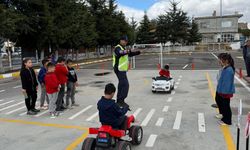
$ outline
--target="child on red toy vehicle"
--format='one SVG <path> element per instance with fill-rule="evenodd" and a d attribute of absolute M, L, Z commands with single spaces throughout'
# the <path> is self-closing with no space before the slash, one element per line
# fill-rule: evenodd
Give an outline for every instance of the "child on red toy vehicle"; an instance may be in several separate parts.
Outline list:
<path fill-rule="evenodd" d="M 113 127 L 111 128 L 118 129 L 124 129 L 126 124 L 127 118 L 125 114 L 126 114 L 129 109 L 128 105 L 122 108 L 119 107 L 115 101 L 115 100 L 111 99 L 113 98 L 116 91 L 116 90 L 115 86 L 111 83 L 110 83 L 105 86 L 105 90 L 104 92 L 105 96 L 102 96 L 97 105 L 99 112 L 99 119 L 103 126 L 104 125 L 109 125 Z"/>
<path fill-rule="evenodd" d="M 167 78 L 171 78 L 170 77 L 169 65 L 168 64 L 164 66 L 164 69 L 162 69 L 159 71 L 159 75 Z"/>

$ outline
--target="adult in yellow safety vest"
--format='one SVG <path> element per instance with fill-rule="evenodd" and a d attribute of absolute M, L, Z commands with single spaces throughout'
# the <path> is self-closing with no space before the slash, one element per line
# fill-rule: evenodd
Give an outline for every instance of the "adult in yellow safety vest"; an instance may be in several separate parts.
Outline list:
<path fill-rule="evenodd" d="M 129 105 L 123 101 L 127 98 L 129 89 L 129 83 L 127 77 L 127 72 L 129 68 L 129 57 L 134 57 L 132 56 L 140 55 L 140 51 L 137 51 L 133 52 L 130 50 L 128 50 L 125 48 L 128 42 L 128 37 L 126 36 L 122 36 L 120 39 L 120 44 L 118 44 L 115 48 L 113 55 L 113 68 L 116 75 L 119 81 L 118 85 L 117 100 L 117 104 L 121 107 L 129 107 Z"/>

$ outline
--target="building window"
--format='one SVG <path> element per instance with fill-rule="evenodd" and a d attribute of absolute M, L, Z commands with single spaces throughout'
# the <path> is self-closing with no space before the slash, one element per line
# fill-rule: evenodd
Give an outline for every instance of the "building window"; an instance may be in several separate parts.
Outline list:
<path fill-rule="evenodd" d="M 203 29 L 209 28 L 209 23 L 207 22 L 201 22 L 200 24 L 200 28 L 204 28 Z"/>
<path fill-rule="evenodd" d="M 221 27 L 225 28 L 229 28 L 232 27 L 232 21 L 222 21 L 221 26 Z"/>
<path fill-rule="evenodd" d="M 222 42 L 228 43 L 229 42 L 233 42 L 234 40 L 234 35 L 232 34 L 223 34 L 222 37 Z"/>

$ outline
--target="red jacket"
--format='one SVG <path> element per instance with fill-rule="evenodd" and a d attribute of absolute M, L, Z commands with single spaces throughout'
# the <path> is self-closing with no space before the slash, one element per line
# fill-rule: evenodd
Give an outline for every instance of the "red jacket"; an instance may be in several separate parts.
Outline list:
<path fill-rule="evenodd" d="M 170 72 L 163 69 L 161 69 L 159 73 L 160 76 L 168 77 L 169 79 L 170 75 Z"/>
<path fill-rule="evenodd" d="M 67 67 L 61 64 L 57 64 L 55 68 L 55 73 L 57 77 L 58 81 L 59 79 L 60 84 L 64 84 L 67 83 L 68 78 L 67 75 L 68 77 L 68 72 Z"/>
<path fill-rule="evenodd" d="M 58 92 L 58 90 L 60 83 L 57 78 L 55 73 L 53 72 L 48 73 L 46 74 L 44 79 L 46 88 L 46 92 L 49 94 L 52 94 Z"/>

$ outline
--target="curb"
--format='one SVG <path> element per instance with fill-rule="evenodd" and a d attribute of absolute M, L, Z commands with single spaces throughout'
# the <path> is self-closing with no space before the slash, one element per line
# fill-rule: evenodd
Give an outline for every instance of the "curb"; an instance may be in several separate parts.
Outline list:
<path fill-rule="evenodd" d="M 1 79 L 12 78 L 19 78 L 20 76 L 20 72 L 14 72 L 12 73 L 0 74 L 0 81 Z M 75 67 L 79 65 L 81 66 L 82 65 L 86 65 L 91 64 L 105 62 L 113 60 L 110 58 L 107 59 L 99 60 L 87 62 L 74 64 L 73 66 Z M 41 69 L 35 69 L 35 71 L 37 74 L 40 70 Z"/>

